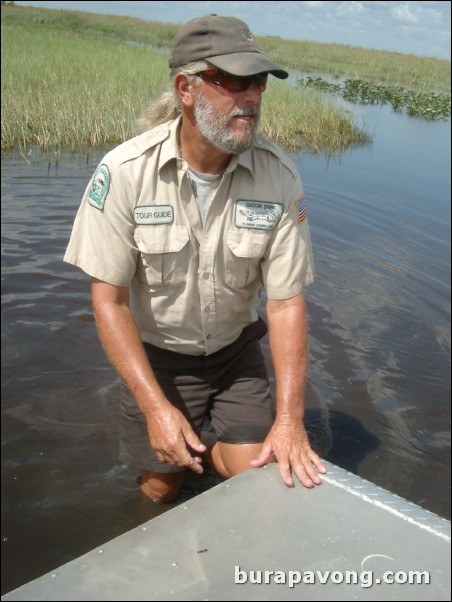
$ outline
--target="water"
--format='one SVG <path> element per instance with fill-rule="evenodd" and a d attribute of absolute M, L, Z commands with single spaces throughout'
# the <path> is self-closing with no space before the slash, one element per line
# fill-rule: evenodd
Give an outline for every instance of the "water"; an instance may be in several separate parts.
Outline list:
<path fill-rule="evenodd" d="M 370 148 L 351 150 L 335 160 L 301 154 L 296 157 L 306 190 L 318 279 L 306 292 L 310 321 L 310 348 L 309 405 L 327 415 L 333 438 L 330 460 L 442 516 L 450 517 L 450 123 L 431 123 L 392 113 L 387 107 L 354 108 L 376 140 Z M 61 261 L 81 195 L 103 152 L 85 158 L 63 157 L 59 165 L 47 160 L 2 160 L 2 325 L 3 593 L 45 573 L 132 528 L 172 506 L 158 506 L 137 494 L 136 472 L 116 463 L 116 400 L 118 381 L 98 342 L 91 313 L 88 277 Z M 184 500 L 211 484 L 192 479 L 183 490 Z"/>
<path fill-rule="evenodd" d="M 386 106 L 363 110 L 368 129 L 376 135 L 371 149 L 350 151 L 341 161 L 302 157 L 299 164 L 308 195 L 318 277 L 317 282 L 308 293 L 311 327 L 311 385 L 333 414 L 337 413 L 336 442 L 344 446 L 342 450 L 332 450 L 337 463 L 386 488 L 443 516 L 450 516 L 450 123 L 431 123 L 392 113 Z M 350 435 L 344 422 L 350 415 L 357 420 Z M 350 441 L 350 437 L 361 441 L 362 451 Z"/>

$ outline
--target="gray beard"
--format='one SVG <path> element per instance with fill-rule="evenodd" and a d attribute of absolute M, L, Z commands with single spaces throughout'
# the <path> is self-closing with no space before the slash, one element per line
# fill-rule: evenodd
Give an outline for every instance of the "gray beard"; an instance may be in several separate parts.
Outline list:
<path fill-rule="evenodd" d="M 228 130 L 228 126 L 230 121 L 234 116 L 242 114 L 255 114 L 259 115 L 259 109 L 253 106 L 245 110 L 237 108 L 227 115 L 222 114 L 217 111 L 208 100 L 205 99 L 201 92 L 197 92 L 196 97 L 195 112 L 195 116 L 200 133 L 211 145 L 227 153 L 234 154 L 241 154 L 250 148 L 254 142 L 258 124 L 250 125 L 242 136 Z"/>

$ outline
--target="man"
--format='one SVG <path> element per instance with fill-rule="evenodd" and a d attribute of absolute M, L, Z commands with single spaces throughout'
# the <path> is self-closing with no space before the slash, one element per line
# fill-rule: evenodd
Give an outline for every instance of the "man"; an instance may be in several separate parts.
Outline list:
<path fill-rule="evenodd" d="M 107 154 L 88 187 L 77 216 L 65 260 L 84 269 L 92 278 L 92 300 L 99 335 L 108 357 L 122 378 L 121 460 L 141 469 L 140 489 L 153 500 L 169 501 L 178 495 L 186 469 L 202 474 L 205 460 L 224 478 L 276 460 L 285 485 L 293 486 L 292 470 L 307 488 L 321 483 L 318 473 L 326 472 L 321 460 L 311 448 L 303 423 L 303 405 L 308 362 L 306 309 L 302 291 L 315 277 L 301 181 L 294 165 L 276 145 L 256 137 L 262 97 L 269 74 L 285 79 L 289 74 L 262 54 L 246 24 L 234 18 L 211 15 L 188 22 L 175 37 L 170 62 L 174 90 L 161 96 L 149 109 L 144 120 L 146 131 Z M 262 288 L 266 291 L 270 346 L 276 379 L 276 414 L 258 341 L 267 330 L 257 311 Z M 202 444 L 199 433 L 208 417 L 218 439 L 211 447 Z"/>

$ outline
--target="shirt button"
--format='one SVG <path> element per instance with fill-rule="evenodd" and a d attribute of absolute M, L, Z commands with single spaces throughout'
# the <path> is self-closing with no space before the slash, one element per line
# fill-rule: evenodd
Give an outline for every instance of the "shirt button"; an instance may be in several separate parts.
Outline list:
<path fill-rule="evenodd" d="M 205 272 L 204 274 L 203 272 L 203 279 L 207 280 L 207 278 L 208 280 L 210 276 L 209 273 Z"/>
<path fill-rule="evenodd" d="M 210 306 L 206 306 L 204 309 L 205 312 L 208 313 L 211 311 L 211 307 Z"/>
<path fill-rule="evenodd" d="M 212 337 L 211 333 L 210 335 L 209 333 L 206 337 L 207 340 L 210 340 Z"/>

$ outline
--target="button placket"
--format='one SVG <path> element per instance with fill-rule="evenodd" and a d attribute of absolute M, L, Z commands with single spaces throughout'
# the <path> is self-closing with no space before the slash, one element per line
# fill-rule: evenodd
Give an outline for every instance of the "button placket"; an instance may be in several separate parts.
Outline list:
<path fill-rule="evenodd" d="M 200 255 L 199 278 L 199 284 L 201 308 L 201 316 L 204 339 L 206 344 L 207 349 L 209 349 L 209 341 L 212 342 L 213 334 L 216 330 L 215 281 L 214 274 L 215 252 L 217 247 L 218 231 L 218 220 L 215 219 L 210 221 L 209 228 L 204 228 L 199 251 Z"/>

